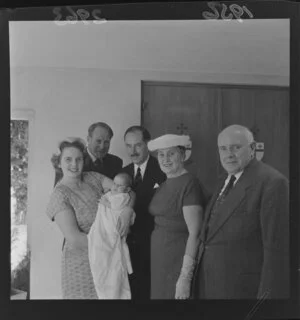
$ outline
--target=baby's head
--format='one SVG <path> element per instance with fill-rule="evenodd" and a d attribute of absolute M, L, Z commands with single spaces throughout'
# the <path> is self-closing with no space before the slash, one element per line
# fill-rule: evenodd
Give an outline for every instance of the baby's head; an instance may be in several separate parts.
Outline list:
<path fill-rule="evenodd" d="M 111 193 L 113 194 L 126 193 L 130 191 L 131 190 L 132 178 L 126 173 L 120 173 L 116 175 L 113 181 L 113 184 L 111 189 Z"/>

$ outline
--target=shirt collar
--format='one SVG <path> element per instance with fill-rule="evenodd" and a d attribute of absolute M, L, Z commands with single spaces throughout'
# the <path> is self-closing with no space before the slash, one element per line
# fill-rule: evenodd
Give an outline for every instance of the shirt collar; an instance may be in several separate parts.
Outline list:
<path fill-rule="evenodd" d="M 236 179 L 234 182 L 234 186 L 235 185 L 241 176 L 243 172 L 244 171 L 241 171 L 235 174 L 234 175 Z M 225 184 L 226 186 L 229 181 L 231 176 L 232 175 L 228 175 L 228 176 L 225 182 Z"/>
<path fill-rule="evenodd" d="M 146 168 L 147 164 L 149 160 L 149 156 L 150 158 L 149 154 L 147 158 L 141 165 L 138 166 L 137 164 L 134 164 L 134 176 L 136 175 L 138 167 L 140 167 L 141 171 L 141 174 L 143 178 Z"/>
<path fill-rule="evenodd" d="M 232 175 L 229 174 L 225 181 L 225 182 L 220 192 L 220 194 L 222 194 L 226 187 L 229 182 L 230 178 Z M 239 172 L 234 175 L 236 177 L 236 181 L 235 179 L 233 186 L 236 184 L 241 175 L 242 175 L 243 171 L 241 171 Z"/>
<path fill-rule="evenodd" d="M 95 162 L 97 159 L 90 151 L 88 147 L 85 149 L 87 149 L 87 153 L 88 153 L 93 162 Z"/>

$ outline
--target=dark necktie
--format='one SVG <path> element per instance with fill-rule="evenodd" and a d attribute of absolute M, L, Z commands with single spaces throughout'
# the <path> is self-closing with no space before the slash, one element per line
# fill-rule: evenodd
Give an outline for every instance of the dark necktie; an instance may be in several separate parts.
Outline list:
<path fill-rule="evenodd" d="M 214 219 L 216 215 L 215 214 L 217 210 L 217 209 L 224 201 L 226 197 L 234 185 L 234 180 L 235 182 L 236 178 L 234 175 L 231 175 L 230 179 L 224 190 L 218 197 L 214 204 L 212 209 L 211 212 L 208 224 L 208 227 L 210 227 L 212 222 Z"/>
<path fill-rule="evenodd" d="M 141 183 L 142 181 L 141 169 L 142 168 L 138 167 L 137 172 L 134 179 L 133 188 L 136 190 Z"/>

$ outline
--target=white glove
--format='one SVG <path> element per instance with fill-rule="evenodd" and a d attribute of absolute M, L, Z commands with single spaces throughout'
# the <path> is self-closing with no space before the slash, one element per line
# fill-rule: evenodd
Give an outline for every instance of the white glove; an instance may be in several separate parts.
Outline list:
<path fill-rule="evenodd" d="M 196 261 L 194 259 L 187 255 L 185 255 L 183 261 L 183 263 L 180 275 L 177 281 L 176 286 L 175 299 L 187 299 L 190 297 L 191 291 L 191 286 L 193 277 L 193 273 L 196 265 Z"/>

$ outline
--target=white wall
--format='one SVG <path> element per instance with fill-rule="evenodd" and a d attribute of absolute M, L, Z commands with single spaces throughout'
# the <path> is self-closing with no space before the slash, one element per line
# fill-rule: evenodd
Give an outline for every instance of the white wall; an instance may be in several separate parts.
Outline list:
<path fill-rule="evenodd" d="M 46 205 L 53 187 L 54 177 L 54 171 L 50 162 L 51 153 L 56 150 L 58 141 L 67 136 L 79 136 L 85 139 L 87 134 L 87 129 L 90 124 L 97 121 L 104 121 L 111 125 L 115 133 L 111 145 L 110 152 L 121 157 L 128 163 L 123 142 L 123 133 L 129 126 L 140 123 L 141 80 L 171 81 L 209 83 L 231 83 L 288 85 L 288 77 L 239 74 L 210 74 L 146 71 L 118 71 L 66 68 L 19 68 L 11 68 L 11 106 L 13 112 L 32 110 L 34 115 L 34 125 L 30 134 L 28 209 L 28 237 L 31 249 L 31 273 L 30 294 L 32 299 L 55 299 L 61 297 L 60 284 L 60 260 L 62 237 L 56 225 L 48 220 L 45 214 Z"/>
<path fill-rule="evenodd" d="M 230 72 L 259 74 L 282 75 L 289 76 L 289 19 L 249 19 L 242 22 L 235 20 L 228 21 L 222 20 L 189 20 L 135 21 L 109 21 L 105 24 L 97 25 L 93 23 L 85 24 L 79 22 L 72 25 L 58 26 L 52 21 L 10 22 L 9 26 L 10 34 L 10 44 L 11 66 L 40 67 L 76 67 L 98 69 L 123 70 L 157 70 L 206 73 L 226 73 Z"/>

